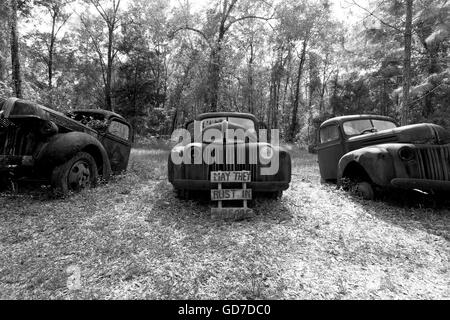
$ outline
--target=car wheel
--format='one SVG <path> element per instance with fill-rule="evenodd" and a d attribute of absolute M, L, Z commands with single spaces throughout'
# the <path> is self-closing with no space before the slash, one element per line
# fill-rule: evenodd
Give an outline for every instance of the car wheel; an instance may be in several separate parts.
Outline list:
<path fill-rule="evenodd" d="M 72 158 L 63 164 L 53 169 L 51 180 L 52 186 L 56 192 L 65 195 L 71 191 L 78 192 L 86 188 L 95 187 L 98 179 L 98 170 L 94 158 L 89 153 L 83 152 L 79 152 Z"/>
<path fill-rule="evenodd" d="M 283 191 L 281 190 L 277 191 L 271 193 L 271 198 L 276 200 L 281 199 L 282 195 L 283 195 Z"/>
<path fill-rule="evenodd" d="M 9 180 L 4 176 L 0 176 L 0 192 L 6 190 L 7 190 L 7 189 L 10 184 Z"/>
<path fill-rule="evenodd" d="M 368 200 L 373 200 L 375 197 L 375 193 L 373 188 L 371 184 L 365 181 L 361 182 L 358 182 L 355 186 L 354 190 L 355 194 L 362 197 L 363 199 Z"/>
<path fill-rule="evenodd" d="M 177 195 L 179 199 L 184 200 L 188 200 L 190 198 L 191 194 L 190 190 L 182 189 L 177 189 Z"/>

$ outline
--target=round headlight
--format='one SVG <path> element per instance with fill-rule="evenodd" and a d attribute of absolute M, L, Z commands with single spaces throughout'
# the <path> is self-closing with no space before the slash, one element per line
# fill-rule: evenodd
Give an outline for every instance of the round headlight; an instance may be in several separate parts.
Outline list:
<path fill-rule="evenodd" d="M 403 148 L 399 149 L 398 154 L 401 160 L 405 161 L 409 161 L 413 159 L 414 159 L 414 151 L 412 148 L 408 147 L 401 147 Z"/>
<path fill-rule="evenodd" d="M 273 148 L 269 146 L 262 146 L 264 147 L 260 148 L 260 155 L 261 159 L 265 160 L 266 161 L 271 160 L 274 154 Z"/>

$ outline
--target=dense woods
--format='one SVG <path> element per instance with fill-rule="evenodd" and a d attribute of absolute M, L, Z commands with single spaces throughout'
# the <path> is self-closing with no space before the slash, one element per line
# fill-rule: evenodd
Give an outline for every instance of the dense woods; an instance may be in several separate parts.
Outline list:
<path fill-rule="evenodd" d="M 141 135 L 163 135 L 182 125 L 195 114 L 206 111 L 237 111 L 254 113 L 270 127 L 280 129 L 285 140 L 314 145 L 316 125 L 330 116 L 359 113 L 373 113 L 393 116 L 404 124 L 427 121 L 450 127 L 450 73 L 449 64 L 450 2 L 443 0 L 336 1 L 318 0 L 211 0 L 199 6 L 197 1 L 129 0 L 7 0 L 0 2 L 0 96 L 22 96 L 61 111 L 80 108 L 100 108 L 117 111 L 129 119 Z M 338 19 L 334 7 L 342 5 L 361 13 L 357 19 Z"/>

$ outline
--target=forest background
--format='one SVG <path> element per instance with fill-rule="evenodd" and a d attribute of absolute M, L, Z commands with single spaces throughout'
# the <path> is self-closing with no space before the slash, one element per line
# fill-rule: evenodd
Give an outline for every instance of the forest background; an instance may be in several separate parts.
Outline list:
<path fill-rule="evenodd" d="M 59 111 L 84 108 L 99 108 L 116 111 L 126 117 L 140 136 L 166 136 L 202 111 L 236 111 L 253 113 L 270 128 L 279 128 L 284 140 L 306 146 L 317 144 L 317 128 L 325 119 L 339 115 L 369 113 L 392 116 L 401 123 L 433 122 L 450 129 L 450 71 L 449 67 L 450 23 L 450 2 L 445 0 L 285 0 L 194 0 L 0 0 L 0 97 L 16 96 L 35 101 Z"/>

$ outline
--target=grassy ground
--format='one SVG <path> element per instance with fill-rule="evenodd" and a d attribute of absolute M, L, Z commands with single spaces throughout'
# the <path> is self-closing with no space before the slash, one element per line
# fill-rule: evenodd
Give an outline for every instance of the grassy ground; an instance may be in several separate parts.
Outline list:
<path fill-rule="evenodd" d="M 210 219 L 208 204 L 177 200 L 166 178 L 167 151 L 138 149 L 133 151 L 128 173 L 105 185 L 64 199 L 50 199 L 45 191 L 35 190 L 14 195 L 4 194 L 0 196 L 0 298 L 25 299 L 119 299 L 137 298 L 160 299 L 262 299 L 426 299 L 449 298 L 449 211 L 442 206 L 438 210 L 419 201 L 400 203 L 394 198 L 371 202 L 353 198 L 331 185 L 320 185 L 316 157 L 293 148 L 293 183 L 280 201 L 258 200 L 255 206 L 256 217 L 245 221 L 227 222 Z"/>

